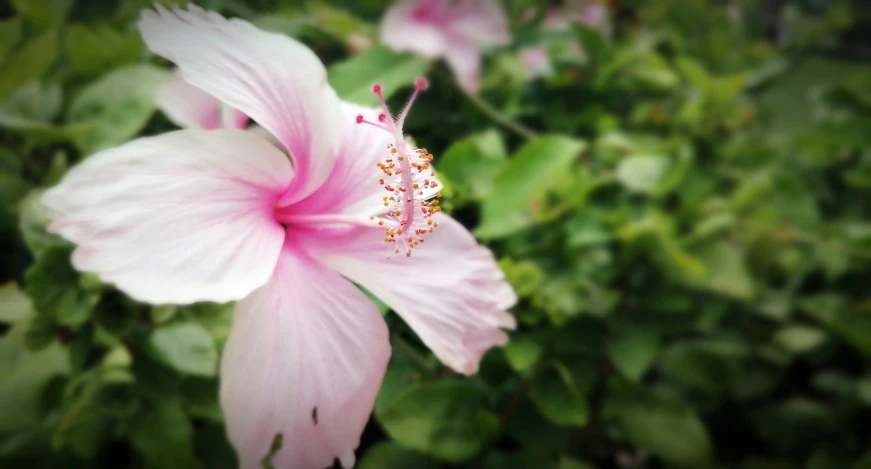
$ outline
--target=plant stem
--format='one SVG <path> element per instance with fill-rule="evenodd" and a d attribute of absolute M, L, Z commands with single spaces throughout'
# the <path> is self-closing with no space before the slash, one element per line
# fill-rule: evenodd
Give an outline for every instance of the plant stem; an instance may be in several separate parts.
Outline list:
<path fill-rule="evenodd" d="M 525 139 L 530 139 L 537 136 L 536 132 L 508 117 L 495 108 L 489 103 L 479 96 L 466 92 L 464 89 L 463 92 L 466 96 L 479 110 L 498 123 Z"/>

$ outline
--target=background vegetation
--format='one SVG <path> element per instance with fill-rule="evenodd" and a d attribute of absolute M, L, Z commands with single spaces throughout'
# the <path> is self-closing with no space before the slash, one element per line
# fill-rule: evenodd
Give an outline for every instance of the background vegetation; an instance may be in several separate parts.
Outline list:
<path fill-rule="evenodd" d="M 544 2 L 506 0 L 515 43 L 487 54 L 482 95 L 472 98 L 459 91 L 445 66 L 378 47 L 378 23 L 385 1 L 321 2 L 210 0 L 201 4 L 309 43 L 330 67 L 330 81 L 345 99 L 372 104 L 368 85 L 379 80 L 400 106 L 413 77 L 426 73 L 433 83 L 409 119 L 407 130 L 437 157 L 436 164 L 447 184 L 444 206 L 492 247 L 522 300 L 514 311 L 521 325 L 507 347 L 487 354 L 479 375 L 463 380 L 442 367 L 395 314 L 385 311 L 393 336 L 394 356 L 358 455 L 360 469 L 427 468 L 862 468 L 871 468 L 871 73 L 871 13 L 868 2 L 820 0 L 613 0 L 604 25 L 541 29 Z M 47 233 L 38 196 L 71 166 L 96 150 L 173 128 L 150 100 L 171 66 L 148 55 L 134 26 L 139 11 L 151 1 L 0 0 L 0 399 L 0 467 L 233 468 L 236 464 L 217 402 L 217 360 L 231 323 L 232 305 L 156 306 L 139 305 L 94 277 L 70 268 L 70 245 Z M 550 72 L 538 77 L 518 59 L 521 49 L 544 46 L 550 58 Z"/>

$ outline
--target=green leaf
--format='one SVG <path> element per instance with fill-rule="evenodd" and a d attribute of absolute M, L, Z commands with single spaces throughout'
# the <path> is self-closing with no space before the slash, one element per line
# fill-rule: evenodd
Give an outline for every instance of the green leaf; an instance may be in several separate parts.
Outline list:
<path fill-rule="evenodd" d="M 16 323 L 28 319 L 33 316 L 33 307 L 30 300 L 13 281 L 0 286 L 0 324 L 5 323 Z"/>
<path fill-rule="evenodd" d="M 41 199 L 46 189 L 34 189 L 26 195 L 20 204 L 20 209 L 19 228 L 24 241 L 31 253 L 38 255 L 45 250 L 54 247 L 63 247 L 68 246 L 68 243 L 62 239 L 46 231 L 46 226 L 49 222 L 48 213 L 48 209 L 42 204 Z"/>
<path fill-rule="evenodd" d="M 542 415 L 555 424 L 560 426 L 581 427 L 586 424 L 588 415 L 586 399 L 576 385 L 571 373 L 561 364 L 553 364 L 540 371 L 532 380 L 529 393 L 531 400 Z"/>
<path fill-rule="evenodd" d="M 95 131 L 73 140 L 83 153 L 89 154 L 102 149 L 122 144 L 136 135 L 145 125 L 154 112 L 154 94 L 157 88 L 169 78 L 169 71 L 145 64 L 120 68 L 87 86 L 72 102 L 67 115 L 68 123 L 76 125 L 90 125 L 96 127 Z"/>
<path fill-rule="evenodd" d="M 773 339 L 774 343 L 792 354 L 801 354 L 812 350 L 822 344 L 826 338 L 826 333 L 817 328 L 806 326 L 797 325 L 781 328 L 775 335 Z"/>
<path fill-rule="evenodd" d="M 469 194 L 469 198 L 480 199 L 486 199 L 495 189 L 495 179 L 505 164 L 506 156 L 505 146 L 500 134 L 493 130 L 489 130 L 478 134 L 469 136 L 455 142 L 446 150 L 438 162 L 439 175 L 447 179 L 457 191 L 462 191 L 459 195 Z"/>
<path fill-rule="evenodd" d="M 633 393 L 614 400 L 612 404 L 615 422 L 626 438 L 634 444 L 649 451 L 663 460 L 669 467 L 686 468 L 696 468 L 709 467 L 712 456 L 712 445 L 706 429 L 700 418 L 690 409 L 678 402 L 650 395 L 640 395 Z"/>
<path fill-rule="evenodd" d="M 142 58 L 144 46 L 138 30 L 132 29 L 124 33 L 120 33 L 105 25 L 99 25 L 91 27 L 79 24 L 68 26 L 66 33 L 66 50 L 71 64 L 75 71 L 85 76 L 94 76 L 120 66 L 137 62 Z"/>
<path fill-rule="evenodd" d="M 406 349 L 401 347 L 394 347 L 388 368 L 383 379 L 374 408 L 375 416 L 379 417 L 384 410 L 388 409 L 397 398 L 401 396 L 404 391 L 413 386 L 424 381 L 430 370 L 419 361 L 412 357 Z"/>
<path fill-rule="evenodd" d="M 504 351 L 508 362 L 514 370 L 521 372 L 525 371 L 533 367 L 540 359 L 544 350 L 543 340 L 532 334 L 514 334 L 511 339 L 505 346 Z"/>
<path fill-rule="evenodd" d="M 831 409 L 826 405 L 801 397 L 788 397 L 751 414 L 755 432 L 775 450 L 780 453 L 799 453 L 816 444 L 821 433 L 828 433 L 832 431 L 833 423 Z"/>
<path fill-rule="evenodd" d="M 634 192 L 648 194 L 654 193 L 668 172 L 671 164 L 667 157 L 648 155 L 635 155 L 622 160 L 616 171 L 617 180 L 628 190 Z"/>
<path fill-rule="evenodd" d="M 0 77 L 0 96 L 6 95 L 12 91 L 32 81 L 37 80 L 44 76 L 55 63 L 59 54 L 58 35 L 56 31 L 50 30 L 28 42 L 20 48 L 12 52 L 0 66 L 4 72 Z"/>
<path fill-rule="evenodd" d="M 152 401 L 145 406 L 141 410 L 131 421 L 131 426 L 129 438 L 133 448 L 145 458 L 145 467 L 149 469 L 194 469 L 202 467 L 194 452 L 193 441 L 193 427 L 190 420 L 183 410 L 180 401 L 177 397 Z"/>
<path fill-rule="evenodd" d="M 732 244 L 724 241 L 718 241 L 689 249 L 689 254 L 700 260 L 704 267 L 702 275 L 683 275 L 683 280 L 687 285 L 741 300 L 750 300 L 754 294 L 753 281 L 747 269 L 744 258 L 744 253 Z"/>
<path fill-rule="evenodd" d="M 175 316 L 178 310 L 178 307 L 174 305 L 157 305 L 151 307 L 150 314 L 151 319 L 154 323 L 159 324 L 167 322 Z"/>
<path fill-rule="evenodd" d="M 382 442 L 374 446 L 368 450 L 356 466 L 359 469 L 402 469 L 406 468 L 435 469 L 439 468 L 438 462 L 422 454 L 393 442 Z"/>
<path fill-rule="evenodd" d="M 866 451 L 852 467 L 852 469 L 871 469 L 871 451 Z"/>
<path fill-rule="evenodd" d="M 703 92 L 711 86 L 711 76 L 701 63 L 689 57 L 679 57 L 674 60 L 675 67 L 682 73 L 689 83 Z"/>
<path fill-rule="evenodd" d="M 566 456 L 562 456 L 559 461 L 557 469 L 595 469 L 592 465 Z"/>
<path fill-rule="evenodd" d="M 57 141 L 66 141 L 78 138 L 82 138 L 94 131 L 96 127 L 90 124 L 66 126 L 60 126 L 38 121 L 28 118 L 10 114 L 0 108 L 0 127 L 9 129 L 31 138 L 35 141 L 41 143 L 47 143 Z"/>
<path fill-rule="evenodd" d="M 19 16 L 2 20 L 0 20 L 0 62 L 1 64 L 8 54 L 18 42 L 21 38 L 22 32 L 22 22 Z"/>
<path fill-rule="evenodd" d="M 660 347 L 660 340 L 658 332 L 641 325 L 622 328 L 608 344 L 608 348 L 611 359 L 617 369 L 625 376 L 632 381 L 638 381 L 644 374 L 653 362 Z"/>
<path fill-rule="evenodd" d="M 871 355 L 871 314 L 868 310 L 856 311 L 850 311 L 847 306 L 846 301 L 842 296 L 832 293 L 826 293 L 804 298 L 799 303 L 802 310 L 836 335 L 854 347 L 867 357 Z"/>
<path fill-rule="evenodd" d="M 183 373 L 207 377 L 216 376 L 218 353 L 213 339 L 206 329 L 197 324 L 188 322 L 171 324 L 157 329 L 148 338 L 148 351 L 157 360 Z"/>
<path fill-rule="evenodd" d="M 43 123 L 48 123 L 58 115 L 62 102 L 62 92 L 60 87 L 56 85 L 50 86 L 42 86 L 39 82 L 33 81 L 19 88 L 0 104 L 0 108 L 5 113 Z"/>
<path fill-rule="evenodd" d="M 18 13 L 36 27 L 41 29 L 52 26 L 57 26 L 65 20 L 73 4 L 73 0 L 11 0 L 12 5 Z"/>
<path fill-rule="evenodd" d="M 379 422 L 391 438 L 403 445 L 449 462 L 462 462 L 473 458 L 492 439 L 496 424 L 496 416 L 483 409 L 481 393 L 470 383 L 465 381 L 443 381 L 441 382 L 415 385 L 402 392 L 378 417 Z"/>
<path fill-rule="evenodd" d="M 70 263 L 70 249 L 62 247 L 52 247 L 41 252 L 38 256 L 35 264 L 25 273 L 26 290 L 33 303 L 35 309 L 39 314 L 53 318 L 60 324 L 74 328 L 78 328 L 88 320 L 91 309 L 96 298 L 79 289 L 78 282 L 78 274 Z"/>
<path fill-rule="evenodd" d="M 205 468 L 214 469 L 238 469 L 240 466 L 238 460 L 238 456 L 228 440 L 223 423 L 219 424 L 206 422 L 204 423 L 198 423 L 194 436 L 197 453 L 202 459 L 202 463 Z"/>
<path fill-rule="evenodd" d="M 113 341 L 124 336 L 133 331 L 136 326 L 143 308 L 128 297 L 125 296 L 114 290 L 110 290 L 101 296 L 93 314 L 95 321 L 103 330 L 112 337 Z"/>
<path fill-rule="evenodd" d="M 192 416 L 213 421 L 219 423 L 224 421 L 223 414 L 219 402 L 218 392 L 219 386 L 217 380 L 192 377 L 184 378 L 180 389 L 186 411 Z"/>
<path fill-rule="evenodd" d="M 696 340 L 675 342 L 666 349 L 660 360 L 660 368 L 663 374 L 681 382 L 685 385 L 708 394 L 714 395 L 726 392 L 730 387 L 741 381 L 743 364 L 750 356 L 750 351 L 742 342 L 727 340 Z"/>
<path fill-rule="evenodd" d="M 415 79 L 423 75 L 428 67 L 428 61 L 413 54 L 402 54 L 394 52 L 384 46 L 375 46 L 365 52 L 333 65 L 328 70 L 328 81 L 342 99 L 358 104 L 370 106 L 379 106 L 379 101 L 370 88 L 376 83 L 382 85 L 383 93 L 385 100 L 402 88 L 413 83 Z"/>
<path fill-rule="evenodd" d="M 561 135 L 550 135 L 531 139 L 517 151 L 504 167 L 497 177 L 495 192 L 482 203 L 482 223 L 475 231 L 476 236 L 487 239 L 506 236 L 529 225 L 527 210 L 533 199 L 553 187 L 559 176 L 569 170 L 586 146 L 586 142 Z"/>
<path fill-rule="evenodd" d="M 500 269 L 505 273 L 506 280 L 512 286 L 519 297 L 528 297 L 537 291 L 545 277 L 544 273 L 534 261 L 526 260 L 516 262 L 510 258 L 500 259 L 499 265 Z"/>
<path fill-rule="evenodd" d="M 33 81 L 15 90 L 7 99 L 0 102 L 0 126 L 40 141 L 67 140 L 77 135 L 88 132 L 90 128 L 56 126 L 50 122 L 60 113 L 62 102 L 62 91 L 58 85 L 42 86 L 39 82 Z"/>
<path fill-rule="evenodd" d="M 0 442 L 13 433 L 22 432 L 38 427 L 41 421 L 41 408 L 40 397 L 43 389 L 52 377 L 68 374 L 70 370 L 66 350 L 56 343 L 38 352 L 28 351 L 24 343 L 27 323 L 22 322 L 14 326 L 7 334 L 0 338 L 0 374 L 3 378 L 0 382 Z"/>
<path fill-rule="evenodd" d="M 212 336 L 215 341 L 222 342 L 226 340 L 229 336 L 232 324 L 233 317 L 234 303 L 221 304 L 217 303 L 198 303 L 190 306 L 181 308 L 180 315 L 191 319 L 206 329 Z"/>
<path fill-rule="evenodd" d="M 605 225 L 605 220 L 606 212 L 603 210 L 590 209 L 588 210 L 583 210 L 564 224 L 568 237 L 566 241 L 567 246 L 576 247 L 584 247 L 600 245 L 608 242 L 614 237 Z"/>

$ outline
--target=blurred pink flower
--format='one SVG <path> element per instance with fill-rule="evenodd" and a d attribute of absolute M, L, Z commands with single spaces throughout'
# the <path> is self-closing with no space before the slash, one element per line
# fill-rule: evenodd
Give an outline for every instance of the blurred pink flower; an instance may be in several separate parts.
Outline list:
<path fill-rule="evenodd" d="M 331 466 L 335 458 L 350 468 L 391 354 L 386 325 L 376 307 L 351 281 L 361 284 L 395 310 L 446 365 L 464 374 L 475 373 L 485 351 L 509 340 L 503 329 L 515 328 L 514 317 L 505 311 L 517 300 L 490 253 L 460 224 L 440 212 L 433 198 L 441 186 L 432 174 L 428 151 L 408 148 L 401 128 L 409 107 L 398 116 L 341 102 L 327 83 L 325 67 L 307 47 L 283 35 L 264 32 L 245 21 L 227 19 L 194 6 L 170 11 L 160 7 L 143 13 L 140 25 L 147 47 L 177 64 L 185 83 L 248 116 L 272 134 L 290 156 L 254 133 L 235 129 L 188 129 L 140 139 L 89 157 L 43 197 L 52 217 L 50 229 L 78 245 L 71 262 L 81 270 L 95 273 L 136 299 L 155 304 L 237 300 L 233 328 L 222 355 L 220 396 L 229 436 L 244 468 L 258 468 L 276 434 L 283 434 L 284 446 L 272 460 L 276 468 L 319 468 Z M 189 122 L 216 125 L 214 112 L 209 119 Z"/>
<path fill-rule="evenodd" d="M 604 26 L 607 19 L 608 8 L 601 1 L 594 0 L 570 1 L 564 3 L 561 7 L 549 7 L 542 23 L 542 28 L 548 30 L 566 30 L 570 28 L 573 23 L 582 24 L 590 28 L 599 28 Z"/>
<path fill-rule="evenodd" d="M 542 76 L 548 76 L 551 72 L 551 65 L 546 48 L 542 46 L 526 47 L 518 52 L 518 59 L 526 72 L 527 76 L 532 79 Z"/>
<path fill-rule="evenodd" d="M 542 29 L 552 31 L 562 31 L 569 30 L 573 24 L 582 24 L 590 28 L 600 29 L 606 26 L 608 12 L 606 6 L 597 0 L 584 0 L 582 1 L 567 1 L 560 7 L 549 7 L 546 12 L 541 24 Z M 524 48 L 518 54 L 518 59 L 527 71 L 529 79 L 533 79 L 551 74 L 554 70 L 546 47 L 542 45 Z M 581 45 L 574 41 L 570 41 L 565 44 L 564 50 L 578 59 L 585 58 L 586 54 Z"/>
<path fill-rule="evenodd" d="M 401 0 L 386 12 L 381 24 L 381 38 L 383 43 L 397 51 L 411 51 L 431 59 L 444 58 L 453 71 L 460 85 L 469 92 L 476 93 L 479 87 L 482 57 L 481 46 L 507 45 L 510 41 L 510 33 L 505 13 L 496 0 Z"/>

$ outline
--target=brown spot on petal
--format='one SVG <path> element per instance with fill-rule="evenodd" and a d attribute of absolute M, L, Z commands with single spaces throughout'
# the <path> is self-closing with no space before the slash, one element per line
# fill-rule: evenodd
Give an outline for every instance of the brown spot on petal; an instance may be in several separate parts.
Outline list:
<path fill-rule="evenodd" d="M 314 425 L 318 425 L 318 412 L 317 414 L 318 408 L 315 406 L 312 410 L 312 420 Z"/>

